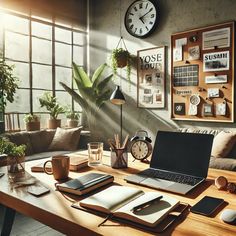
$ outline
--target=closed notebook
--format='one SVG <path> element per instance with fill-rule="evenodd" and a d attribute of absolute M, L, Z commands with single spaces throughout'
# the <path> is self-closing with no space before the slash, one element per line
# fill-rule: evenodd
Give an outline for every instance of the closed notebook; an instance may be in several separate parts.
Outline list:
<path fill-rule="evenodd" d="M 88 208 L 109 214 L 113 213 L 113 216 L 122 218 L 128 220 L 150 227 L 154 227 L 167 216 L 169 212 L 175 208 L 179 204 L 179 200 L 175 198 L 163 194 L 159 192 L 145 192 L 139 189 L 125 186 L 112 186 L 79 202 L 73 204 L 73 208 L 79 205 L 82 207 Z M 159 200 L 138 211 L 134 211 L 132 210 L 134 207 L 153 199 L 158 197 L 162 195 L 162 199 Z"/>
<path fill-rule="evenodd" d="M 106 174 L 96 173 L 89 173 L 74 179 L 73 179 L 61 184 L 57 184 L 57 186 L 58 190 L 66 192 L 71 193 L 78 195 L 81 195 L 89 192 L 100 187 L 105 185 L 114 181 L 114 177 L 110 175 Z"/>

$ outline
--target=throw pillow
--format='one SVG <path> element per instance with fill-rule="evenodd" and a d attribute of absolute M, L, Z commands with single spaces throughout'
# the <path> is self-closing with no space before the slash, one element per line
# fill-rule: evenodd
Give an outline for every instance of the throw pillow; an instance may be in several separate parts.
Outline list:
<path fill-rule="evenodd" d="M 236 133 L 234 132 L 228 132 L 222 131 L 217 135 L 215 137 L 213 143 L 212 149 L 212 153 L 211 153 L 213 157 L 219 158 L 226 157 L 230 152 L 236 142 Z"/>
<path fill-rule="evenodd" d="M 51 143 L 48 150 L 51 151 L 62 150 L 69 151 L 73 151 L 77 149 L 78 147 L 78 146 L 80 135 L 81 129 L 82 131 L 82 126 L 81 126 L 77 128 L 67 129 L 63 129 L 58 127 Z"/>

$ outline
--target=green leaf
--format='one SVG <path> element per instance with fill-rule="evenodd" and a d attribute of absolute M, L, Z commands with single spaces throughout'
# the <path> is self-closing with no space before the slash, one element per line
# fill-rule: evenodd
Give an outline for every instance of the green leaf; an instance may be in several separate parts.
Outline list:
<path fill-rule="evenodd" d="M 113 74 L 110 75 L 99 83 L 97 86 L 97 89 L 99 92 L 100 93 L 105 89 L 112 78 L 113 76 Z"/>
<path fill-rule="evenodd" d="M 97 84 L 100 77 L 107 65 L 105 62 L 104 64 L 100 65 L 95 71 L 93 75 L 91 80 L 92 80 L 93 85 L 96 86 L 96 82 Z"/>
<path fill-rule="evenodd" d="M 92 83 L 90 79 L 86 73 L 83 69 L 83 68 L 77 65 L 73 62 L 72 67 L 73 65 L 73 69 L 74 77 L 81 81 L 81 82 L 84 86 L 85 87 L 92 87 Z"/>

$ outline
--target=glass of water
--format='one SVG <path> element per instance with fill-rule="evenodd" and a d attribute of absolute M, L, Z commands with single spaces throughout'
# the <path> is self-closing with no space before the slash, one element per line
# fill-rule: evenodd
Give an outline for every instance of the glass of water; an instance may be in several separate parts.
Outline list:
<path fill-rule="evenodd" d="M 88 146 L 88 165 L 91 166 L 97 166 L 102 164 L 103 148 L 103 143 L 101 142 L 91 142 L 87 144 Z"/>

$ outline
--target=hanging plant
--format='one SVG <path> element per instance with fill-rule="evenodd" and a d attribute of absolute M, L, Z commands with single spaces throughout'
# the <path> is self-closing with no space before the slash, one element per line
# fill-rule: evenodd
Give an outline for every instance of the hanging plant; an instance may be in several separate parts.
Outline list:
<path fill-rule="evenodd" d="M 132 60 L 130 53 L 122 48 L 117 48 L 112 50 L 111 61 L 111 63 L 114 75 L 115 74 L 117 74 L 117 68 L 121 68 L 126 67 L 127 71 L 127 78 L 130 82 L 131 66 L 131 58 Z"/>

